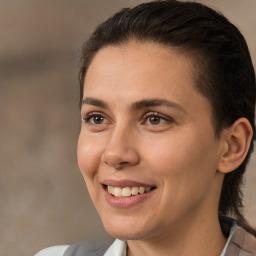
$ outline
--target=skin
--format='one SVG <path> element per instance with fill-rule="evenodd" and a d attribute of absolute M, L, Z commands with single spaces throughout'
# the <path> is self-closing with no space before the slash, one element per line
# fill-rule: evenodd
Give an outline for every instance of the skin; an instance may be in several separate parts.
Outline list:
<path fill-rule="evenodd" d="M 244 142 L 244 154 L 231 163 L 230 158 L 241 149 L 234 131 L 249 139 L 250 135 L 245 119 L 239 122 L 235 126 L 224 131 L 217 140 L 212 123 L 212 111 L 210 102 L 195 89 L 194 65 L 191 58 L 172 49 L 151 43 L 130 42 L 121 46 L 109 46 L 100 50 L 93 59 L 86 74 L 84 85 L 84 103 L 81 110 L 82 124 L 78 144 L 78 162 L 92 199 L 108 232 L 114 237 L 128 241 L 128 255 L 220 255 L 226 241 L 221 231 L 218 220 L 218 202 L 224 174 L 232 170 L 236 164 L 240 164 L 248 149 L 248 143 Z M 102 184 L 109 179 L 117 181 L 128 180 L 149 184 L 156 187 L 145 200 L 130 207 L 120 208 L 112 206 L 107 202 Z M 152 103 L 152 99 L 161 99 L 161 104 L 154 106 L 147 104 L 137 104 L 145 100 Z M 168 106 L 162 102 L 169 102 Z"/>

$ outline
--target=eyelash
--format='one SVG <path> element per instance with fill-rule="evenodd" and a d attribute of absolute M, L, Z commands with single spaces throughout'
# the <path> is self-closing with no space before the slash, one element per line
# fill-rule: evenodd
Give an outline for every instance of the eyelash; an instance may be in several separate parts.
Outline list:
<path fill-rule="evenodd" d="M 91 119 L 95 117 L 100 117 L 106 119 L 106 118 L 102 113 L 98 112 L 92 112 L 88 114 L 87 113 L 86 117 L 83 118 L 83 119 L 86 124 L 95 125 L 100 125 L 98 124 L 93 123 L 92 124 Z"/>
<path fill-rule="evenodd" d="M 170 123 L 175 121 L 172 118 L 162 115 L 157 112 L 148 112 L 142 117 L 143 121 L 142 123 L 144 124 L 144 123 L 148 122 L 148 125 L 155 127 L 161 125 L 161 123 L 155 124 L 150 123 L 149 118 L 151 117 L 158 118 L 158 120 Z M 104 119 L 103 122 L 107 119 L 106 118 L 105 115 L 99 112 L 92 112 L 88 114 L 87 115 L 87 116 L 83 118 L 84 122 L 87 124 L 94 126 L 100 125 L 104 125 L 104 123 L 99 123 L 98 125 L 97 123 L 90 121 L 95 117 L 99 117 Z"/>
<path fill-rule="evenodd" d="M 164 120 L 164 122 L 168 122 L 169 123 L 173 122 L 173 119 L 169 117 L 164 116 L 157 112 L 150 112 L 146 113 L 143 117 L 144 122 L 145 122 L 149 121 L 149 118 L 152 117 L 156 117 L 160 119 L 161 120 L 159 121 Z M 150 124 L 149 122 L 149 125 L 153 126 L 157 126 L 161 124 Z"/>

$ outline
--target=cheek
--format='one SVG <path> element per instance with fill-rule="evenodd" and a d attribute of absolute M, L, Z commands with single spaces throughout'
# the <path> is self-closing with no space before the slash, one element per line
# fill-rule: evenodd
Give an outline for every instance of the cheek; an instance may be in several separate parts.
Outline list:
<path fill-rule="evenodd" d="M 185 216 L 198 206 L 204 204 L 211 196 L 211 192 L 213 187 L 215 170 L 215 161 L 209 152 L 209 142 L 205 143 L 201 140 L 194 140 L 194 136 L 188 137 L 176 135 L 176 138 L 172 138 L 168 143 L 159 140 L 159 143 L 155 144 L 150 147 L 144 147 L 147 153 L 145 153 L 144 158 L 148 157 L 147 160 L 149 164 L 152 175 L 158 178 L 160 184 L 159 189 L 161 189 L 161 199 L 159 202 L 159 208 L 165 217 L 162 221 L 175 221 Z M 170 212 L 172 212 L 172 218 L 170 218 Z M 213 154 L 215 153 L 211 150 Z"/>
<path fill-rule="evenodd" d="M 152 140 L 146 143 L 143 148 L 144 148 L 143 152 L 144 158 L 148 160 L 152 164 L 153 170 L 157 171 L 161 175 L 165 176 L 174 175 L 178 175 L 183 172 L 185 167 L 193 168 L 192 164 L 197 163 L 201 156 L 201 152 L 200 145 L 194 145 L 194 140 L 190 139 L 190 141 L 188 141 L 189 138 L 184 136 L 180 136 L 177 134 L 169 137 L 160 137 L 155 140 Z"/>
<path fill-rule="evenodd" d="M 211 138 L 203 138 L 203 135 L 187 131 L 180 134 L 175 134 L 175 136 L 163 140 L 159 139 L 157 143 L 151 143 L 151 147 L 145 146 L 146 152 L 144 156 L 150 163 L 152 172 L 160 177 L 165 184 L 165 188 L 168 189 L 168 193 L 176 194 L 178 193 L 182 194 L 190 190 L 189 194 L 193 191 L 199 191 L 206 190 L 209 185 L 213 180 L 217 165 L 217 153 L 215 153 L 215 148 L 216 142 Z M 209 149 L 210 145 L 212 149 Z"/>
<path fill-rule="evenodd" d="M 218 146 L 213 135 L 215 134 L 209 134 L 200 132 L 199 133 L 200 129 L 184 129 L 170 136 L 165 138 L 161 138 L 151 143 L 153 145 L 150 147 L 144 147 L 149 150 L 148 152 L 151 156 L 152 162 L 156 165 L 164 165 L 164 170 L 169 169 L 175 174 L 189 170 L 196 172 L 202 172 L 206 168 L 215 167 L 215 161 L 217 161 L 217 155 Z"/>
<path fill-rule="evenodd" d="M 86 136 L 81 132 L 80 136 L 79 137 L 77 151 L 78 164 L 86 182 L 88 178 L 89 179 L 93 177 L 93 176 L 97 174 L 98 167 L 100 163 L 101 159 L 101 155 L 103 150 L 100 146 L 100 144 L 96 142 L 93 138 L 90 138 L 90 136 Z"/>

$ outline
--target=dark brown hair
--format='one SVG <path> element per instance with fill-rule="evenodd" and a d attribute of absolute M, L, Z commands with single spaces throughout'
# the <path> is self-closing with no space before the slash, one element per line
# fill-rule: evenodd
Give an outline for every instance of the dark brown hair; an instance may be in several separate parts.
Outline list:
<path fill-rule="evenodd" d="M 194 59 L 196 75 L 196 86 L 198 91 L 208 98 L 212 106 L 215 131 L 217 138 L 224 127 L 228 127 L 241 117 L 247 118 L 252 126 L 255 139 L 255 99 L 256 95 L 255 74 L 248 48 L 244 38 L 237 28 L 221 14 L 204 5 L 193 2 L 181 2 L 170 0 L 144 3 L 133 8 L 126 8 L 120 11 L 100 25 L 96 29 L 83 46 L 81 54 L 81 67 L 79 75 L 80 83 L 80 101 L 83 97 L 83 88 L 84 80 L 88 66 L 96 53 L 105 46 L 125 44 L 132 40 L 147 41 L 171 47 L 188 54 Z M 219 216 L 226 215 L 234 216 L 240 225 L 256 236 L 256 231 L 248 225 L 243 215 L 243 194 L 242 190 L 243 178 L 247 163 L 253 150 L 253 140 L 246 158 L 237 169 L 225 175 L 219 203 Z"/>

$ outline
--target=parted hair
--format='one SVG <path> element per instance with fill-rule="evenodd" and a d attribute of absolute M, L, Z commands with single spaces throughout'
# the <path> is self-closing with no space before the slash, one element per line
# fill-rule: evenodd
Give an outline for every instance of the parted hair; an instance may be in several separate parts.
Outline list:
<path fill-rule="evenodd" d="M 220 13 L 202 4 L 194 2 L 181 2 L 173 0 L 155 1 L 141 4 L 133 8 L 127 8 L 123 9 L 98 26 L 83 46 L 81 52 L 81 66 L 79 74 L 80 88 L 80 104 L 83 97 L 84 78 L 91 61 L 97 52 L 105 46 L 126 44 L 132 40 L 152 42 L 168 47 L 174 48 L 183 53 L 187 54 L 193 59 L 195 67 L 195 88 L 210 101 L 213 113 L 213 124 L 217 139 L 223 129 L 230 126 L 239 118 L 244 117 L 248 119 L 253 129 L 253 137 L 248 154 L 242 164 L 235 170 L 225 175 L 219 202 L 219 216 L 231 216 L 237 218 L 237 223 L 256 236 L 256 231 L 247 222 L 243 214 L 243 178 L 249 158 L 253 150 L 253 140 L 255 140 L 255 108 L 256 88 L 255 73 L 246 41 L 236 26 L 231 23 Z"/>

